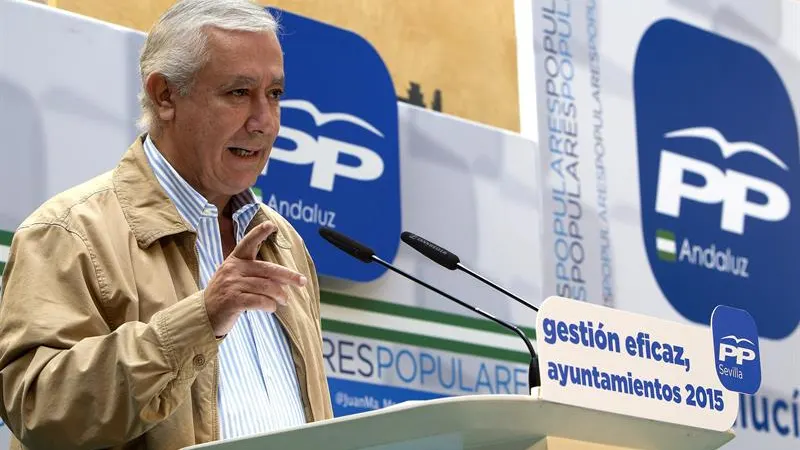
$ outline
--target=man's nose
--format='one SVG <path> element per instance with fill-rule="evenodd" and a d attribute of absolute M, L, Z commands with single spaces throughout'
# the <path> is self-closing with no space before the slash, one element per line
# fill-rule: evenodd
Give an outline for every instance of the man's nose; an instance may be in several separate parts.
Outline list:
<path fill-rule="evenodd" d="M 251 111 L 245 126 L 247 132 L 251 134 L 260 134 L 271 135 L 276 127 L 278 119 L 278 106 L 273 104 L 266 98 L 262 97 L 258 97 L 251 102 Z"/>

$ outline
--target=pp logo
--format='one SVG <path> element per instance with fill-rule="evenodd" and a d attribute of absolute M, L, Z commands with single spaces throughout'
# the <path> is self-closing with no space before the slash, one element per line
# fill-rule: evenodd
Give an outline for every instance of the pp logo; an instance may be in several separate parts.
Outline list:
<path fill-rule="evenodd" d="M 757 327 L 752 317 L 744 310 L 721 305 L 715 308 L 711 317 L 711 325 L 714 344 L 716 371 L 721 382 L 725 388 L 732 391 L 753 394 L 759 389 L 761 381 L 761 370 Z"/>
<path fill-rule="evenodd" d="M 278 136 L 295 143 L 295 149 L 291 150 L 274 147 L 270 158 L 292 164 L 311 165 L 310 186 L 320 190 L 333 191 L 336 176 L 363 181 L 372 181 L 377 179 L 383 174 L 384 164 L 379 154 L 365 147 L 323 136 L 317 138 L 299 129 L 294 129 L 287 125 L 281 128 Z M 293 109 L 304 111 L 313 118 L 316 126 L 320 126 L 330 122 L 339 122 L 350 123 L 383 138 L 382 133 L 369 123 L 358 117 L 344 113 L 324 113 L 319 111 L 314 104 L 304 100 L 288 100 L 281 103 L 282 110 Z M 358 161 L 358 165 L 341 164 L 339 160 L 341 156 L 354 158 Z"/>
<path fill-rule="evenodd" d="M 792 104 L 781 78 L 765 57 L 751 47 L 674 20 L 662 20 L 649 27 L 639 45 L 634 70 L 634 82 L 642 226 L 650 267 L 665 297 L 685 318 L 706 325 L 717 299 L 725 298 L 729 305 L 751 311 L 761 336 L 778 339 L 791 335 L 800 320 L 800 304 L 792 296 L 800 287 L 800 277 L 795 276 L 793 262 L 800 251 L 796 230 L 800 228 L 800 217 L 791 204 L 800 198 L 800 161 L 797 130 Z M 748 358 L 744 350 L 738 357 Z"/>
<path fill-rule="evenodd" d="M 723 341 L 729 340 L 733 343 L 727 343 L 721 342 L 719 345 L 719 361 L 727 362 L 728 358 L 735 358 L 735 364 L 741 366 L 746 361 L 753 361 L 756 357 L 756 352 L 753 348 L 749 348 L 746 346 L 738 346 L 743 343 L 746 344 L 750 347 L 754 347 L 756 345 L 751 341 L 744 338 L 740 338 L 734 335 L 728 335 L 720 339 Z"/>
<path fill-rule="evenodd" d="M 281 101 L 281 126 L 266 169 L 255 185 L 261 192 L 262 201 L 290 221 L 304 239 L 318 271 L 322 275 L 364 282 L 378 278 L 386 269 L 379 265 L 365 265 L 334 248 L 319 236 L 318 227 L 323 226 L 334 228 L 368 244 L 382 257 L 391 260 L 398 250 L 401 225 L 397 102 L 392 80 L 382 60 L 370 44 L 354 33 L 283 11 L 270 9 L 282 25 L 279 36 L 285 57 L 286 94 Z"/>
<path fill-rule="evenodd" d="M 721 204 L 720 228 L 731 233 L 744 234 L 745 220 L 748 216 L 754 219 L 776 222 L 785 219 L 790 210 L 790 200 L 788 194 L 778 185 L 770 181 L 731 169 L 724 171 L 710 163 L 662 149 L 656 199 L 656 212 L 673 217 L 680 217 L 681 202 L 686 200 L 709 204 Z M 672 131 L 665 134 L 664 138 L 689 138 L 706 139 L 718 147 L 721 154 L 726 159 L 740 153 L 750 153 L 771 162 L 784 170 L 788 170 L 787 165 L 771 151 L 755 143 L 749 142 L 728 142 L 718 130 L 708 127 L 698 127 Z M 699 186 L 685 181 L 691 173 L 703 179 L 703 184 Z M 747 199 L 752 192 L 760 194 L 766 201 L 755 202 Z"/>

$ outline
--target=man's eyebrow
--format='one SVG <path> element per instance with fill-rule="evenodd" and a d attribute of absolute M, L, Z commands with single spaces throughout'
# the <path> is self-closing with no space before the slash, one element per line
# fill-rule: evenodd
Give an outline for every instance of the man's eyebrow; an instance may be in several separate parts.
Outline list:
<path fill-rule="evenodd" d="M 282 76 L 274 77 L 272 81 L 272 85 L 276 85 L 276 84 L 282 87 L 286 86 L 285 85 L 285 77 L 284 75 L 280 75 Z"/>
<path fill-rule="evenodd" d="M 244 75 L 237 75 L 234 79 L 222 85 L 223 88 L 228 88 L 236 86 L 251 86 L 257 84 L 257 80 L 252 77 Z"/>

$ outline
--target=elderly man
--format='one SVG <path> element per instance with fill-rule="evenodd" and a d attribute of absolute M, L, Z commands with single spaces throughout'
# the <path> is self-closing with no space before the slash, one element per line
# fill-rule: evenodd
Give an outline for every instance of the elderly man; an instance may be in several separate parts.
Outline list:
<path fill-rule="evenodd" d="M 15 234 L 4 278 L 0 324 L 0 414 L 17 438 L 11 446 L 35 449 L 76 448 L 173 449 L 204 442 L 281 429 L 333 416 L 322 360 L 318 286 L 314 265 L 301 238 L 285 219 L 257 201 L 250 188 L 264 168 L 279 128 L 279 100 L 284 88 L 283 61 L 274 19 L 260 7 L 241 0 L 187 0 L 178 2 L 161 17 L 148 36 L 140 61 L 143 87 L 141 124 L 145 131 L 126 152 L 114 170 L 51 198 L 24 221 Z"/>

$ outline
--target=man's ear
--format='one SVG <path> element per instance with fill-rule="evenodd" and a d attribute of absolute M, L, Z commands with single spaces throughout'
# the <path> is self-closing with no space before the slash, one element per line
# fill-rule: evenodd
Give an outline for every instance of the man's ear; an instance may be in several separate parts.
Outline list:
<path fill-rule="evenodd" d="M 164 76 L 158 73 L 153 73 L 148 76 L 145 85 L 146 92 L 154 106 L 156 114 L 161 121 L 167 122 L 172 120 L 175 115 L 175 109 L 174 98 L 177 94 Z"/>

